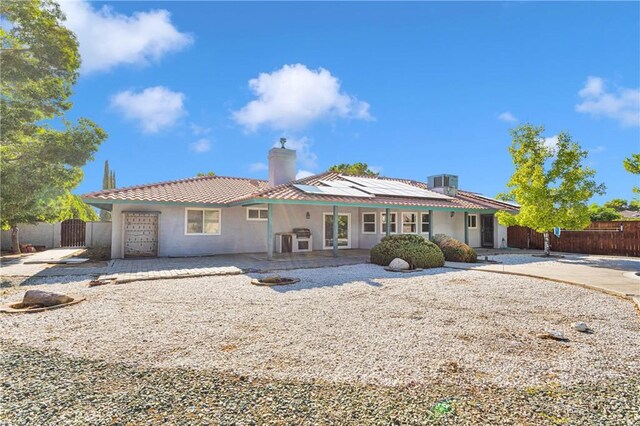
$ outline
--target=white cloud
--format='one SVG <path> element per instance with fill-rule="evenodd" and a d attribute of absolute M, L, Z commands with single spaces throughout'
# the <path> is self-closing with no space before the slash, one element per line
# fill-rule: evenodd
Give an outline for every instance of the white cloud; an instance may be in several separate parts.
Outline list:
<path fill-rule="evenodd" d="M 340 81 L 327 70 L 322 68 L 311 70 L 301 63 L 292 65 L 285 65 L 280 69 L 270 73 L 262 73 L 256 78 L 249 80 L 249 87 L 257 98 L 233 113 L 233 118 L 248 131 L 256 131 L 260 126 L 267 125 L 278 130 L 289 130 L 300 129 L 319 119 L 333 117 L 372 120 L 369 110 L 369 104 L 341 91 Z"/>
<path fill-rule="evenodd" d="M 175 124 L 180 117 L 186 114 L 184 106 L 184 94 L 179 92 L 174 92 L 167 88 L 162 86 L 148 87 L 141 92 L 125 91 L 118 93 L 111 98 L 111 106 L 121 112 L 127 119 L 137 121 L 144 133 L 155 133 L 162 129 L 170 127 Z"/>
<path fill-rule="evenodd" d="M 135 12 L 131 15 L 125 15 L 114 11 L 112 7 L 105 5 L 98 9 L 86 1 L 62 1 L 60 5 L 67 18 L 65 25 L 77 35 L 82 61 L 82 71 L 89 72 L 107 70 L 120 64 L 132 64 L 145 65 L 152 61 L 156 61 L 169 52 L 177 51 L 192 43 L 193 39 L 190 35 L 180 32 L 171 21 L 170 13 L 166 10 L 161 9 L 144 12 Z"/>
<path fill-rule="evenodd" d="M 303 167 L 311 169 L 314 169 L 318 167 L 317 161 L 318 159 L 317 155 L 311 151 L 312 141 L 306 137 L 297 138 L 291 137 L 287 137 L 286 148 L 296 150 L 297 162 Z M 280 141 L 274 143 L 273 147 L 280 147 Z"/>
<path fill-rule="evenodd" d="M 550 151 L 555 153 L 557 149 L 558 141 L 558 135 L 555 135 L 550 137 L 544 138 L 544 144 Z"/>
<path fill-rule="evenodd" d="M 600 153 L 605 151 L 607 147 L 600 145 L 593 148 L 592 148 L 588 150 L 590 154 Z"/>
<path fill-rule="evenodd" d="M 195 142 L 189 144 L 189 149 L 194 152 L 199 153 L 203 153 L 209 151 L 211 148 L 211 144 L 210 140 L 202 138 Z"/>
<path fill-rule="evenodd" d="M 500 114 L 499 114 L 497 118 L 502 121 L 507 122 L 514 123 L 518 121 L 519 121 L 511 112 L 507 111 L 504 112 Z"/>
<path fill-rule="evenodd" d="M 617 88 L 615 92 L 607 91 L 606 82 L 602 78 L 594 76 L 589 76 L 583 88 L 579 91 L 578 95 L 582 98 L 582 102 L 575 107 L 577 112 L 585 113 L 595 117 L 605 117 L 613 119 L 617 121 L 624 126 L 640 126 L 640 89 L 621 88 Z"/>
<path fill-rule="evenodd" d="M 255 172 L 264 171 L 268 170 L 268 165 L 264 163 L 260 162 L 258 162 L 250 164 L 249 169 L 251 172 Z"/>
<path fill-rule="evenodd" d="M 295 179 L 298 180 L 311 176 L 313 176 L 315 173 L 305 170 L 298 170 L 297 174 Z"/>
<path fill-rule="evenodd" d="M 196 136 L 201 136 L 209 134 L 211 132 L 211 128 L 202 126 L 200 126 L 194 123 L 189 123 L 189 127 L 192 133 Z"/>

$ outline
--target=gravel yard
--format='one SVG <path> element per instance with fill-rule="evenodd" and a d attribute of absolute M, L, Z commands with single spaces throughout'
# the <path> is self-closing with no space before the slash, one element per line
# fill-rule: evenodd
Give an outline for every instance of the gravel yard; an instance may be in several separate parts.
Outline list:
<path fill-rule="evenodd" d="M 438 269 L 406 276 L 386 272 L 374 265 L 355 265 L 332 268 L 287 271 L 284 275 L 301 278 L 301 284 L 270 288 L 251 286 L 247 275 L 164 280 L 87 288 L 84 282 L 27 287 L 57 290 L 86 296 L 89 300 L 73 307 L 37 314 L 0 316 L 3 338 L 35 348 L 57 350 L 68 355 L 153 368 L 179 368 L 209 369 L 254 377 L 309 381 L 314 380 L 394 386 L 418 384 L 517 386 L 538 386 L 553 382 L 564 385 L 612 380 L 640 374 L 640 320 L 630 302 L 581 288 L 534 279 L 469 271 Z M 535 338 L 535 334 L 546 329 L 560 330 L 571 340 L 567 343 Z M 572 330 L 570 323 L 585 320 L 596 332 L 586 335 Z M 17 293 L 5 299 L 17 299 Z"/>

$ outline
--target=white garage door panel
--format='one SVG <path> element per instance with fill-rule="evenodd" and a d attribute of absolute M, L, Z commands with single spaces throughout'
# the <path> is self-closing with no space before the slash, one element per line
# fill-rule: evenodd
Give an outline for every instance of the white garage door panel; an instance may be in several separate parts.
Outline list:
<path fill-rule="evenodd" d="M 124 229 L 124 257 L 150 257 L 158 255 L 158 213 L 137 213 L 125 212 Z"/>

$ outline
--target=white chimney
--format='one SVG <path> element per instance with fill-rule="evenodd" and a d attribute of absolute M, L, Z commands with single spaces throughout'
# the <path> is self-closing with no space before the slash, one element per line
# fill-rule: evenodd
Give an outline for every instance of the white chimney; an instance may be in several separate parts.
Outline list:
<path fill-rule="evenodd" d="M 281 148 L 272 148 L 269 152 L 269 186 L 275 186 L 295 180 L 296 174 L 296 152 L 297 151 L 285 148 L 286 141 L 285 137 L 280 139 Z"/>

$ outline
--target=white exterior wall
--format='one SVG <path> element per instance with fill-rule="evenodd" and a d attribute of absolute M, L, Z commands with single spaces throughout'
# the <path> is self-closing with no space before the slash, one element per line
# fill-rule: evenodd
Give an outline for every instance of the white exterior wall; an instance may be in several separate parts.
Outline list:
<path fill-rule="evenodd" d="M 494 216 L 494 248 L 507 248 L 508 246 L 507 231 L 507 227 L 499 224 L 498 220 Z"/>
<path fill-rule="evenodd" d="M 456 211 L 452 217 L 450 211 L 433 211 L 433 234 L 445 234 L 464 242 L 464 212 Z M 386 234 L 382 232 L 381 222 L 381 213 L 385 213 L 385 209 L 376 209 L 360 208 L 359 216 L 361 220 L 363 213 L 375 212 L 377 221 L 375 234 L 361 234 L 362 228 L 357 229 L 360 233 L 360 248 L 369 249 L 378 243 Z M 399 231 L 403 228 L 401 218 L 403 212 L 410 212 L 418 214 L 417 233 L 427 238 L 431 237 L 426 233 L 421 233 L 420 213 L 425 211 L 406 209 L 408 210 L 399 210 L 391 209 L 391 213 L 397 213 L 398 220 L 397 227 Z M 480 246 L 480 231 L 479 224 L 477 229 L 469 229 L 469 238 L 471 245 L 476 242 Z"/>
<path fill-rule="evenodd" d="M 159 212 L 158 239 L 159 256 L 192 256 L 235 253 L 254 253 L 267 251 L 267 221 L 247 221 L 246 207 L 221 208 L 221 235 L 185 235 L 185 223 L 186 207 L 178 205 L 128 204 L 116 204 L 113 209 L 112 216 L 113 229 L 112 238 L 112 258 L 121 258 L 123 254 L 123 211 Z M 323 213 L 332 213 L 332 206 L 273 205 L 272 233 L 291 232 L 293 228 L 310 228 L 313 238 L 313 250 L 323 250 Z M 351 213 L 351 248 L 358 248 L 358 238 L 359 220 L 356 208 L 339 208 L 339 213 Z M 311 219 L 305 219 L 308 211 Z"/>
<path fill-rule="evenodd" d="M 61 223 L 48 223 L 42 222 L 35 224 L 19 224 L 19 240 L 21 244 L 43 245 L 48 249 L 61 247 Z M 110 222 L 86 222 L 86 229 L 85 239 L 87 247 L 107 247 L 111 245 L 111 228 L 112 226 Z M 1 246 L 2 250 L 10 250 L 11 246 L 11 230 L 3 230 L 1 233 Z"/>
<path fill-rule="evenodd" d="M 185 235 L 186 206 L 180 205 L 128 204 L 115 204 L 112 213 L 113 231 L 111 235 L 112 258 L 121 258 L 123 247 L 123 211 L 159 212 L 158 246 L 159 256 L 191 256 L 236 253 L 262 253 L 267 251 L 267 221 L 247 221 L 246 207 L 221 208 L 221 235 Z M 309 228 L 313 237 L 312 250 L 323 250 L 323 213 L 332 214 L 332 206 L 291 205 L 275 204 L 272 211 L 273 218 L 272 229 L 273 233 L 290 232 L 295 228 Z M 370 249 L 385 236 L 381 228 L 381 215 L 386 209 L 353 208 L 339 207 L 338 213 L 350 213 L 350 248 Z M 446 234 L 464 242 L 464 213 L 457 210 L 452 217 L 450 211 L 433 211 L 433 234 Z M 362 234 L 362 215 L 366 212 L 376 212 L 376 234 Z M 471 246 L 476 247 L 480 246 L 480 217 L 478 213 L 478 229 L 469 229 L 469 241 Z M 430 237 L 421 233 L 419 210 L 393 210 L 398 216 L 397 230 L 402 230 L 401 212 L 418 212 L 417 234 Z M 506 228 L 496 225 L 496 247 L 500 247 L 501 239 L 506 237 Z M 309 220 L 305 217 L 309 212 Z"/>

